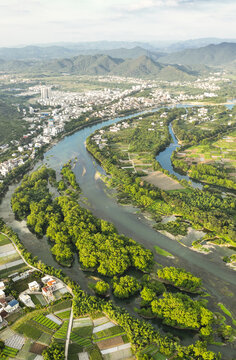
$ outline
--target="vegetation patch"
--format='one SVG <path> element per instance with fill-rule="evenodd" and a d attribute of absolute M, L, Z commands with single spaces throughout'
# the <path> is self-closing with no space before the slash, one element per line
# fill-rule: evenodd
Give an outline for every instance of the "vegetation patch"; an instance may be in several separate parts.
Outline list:
<path fill-rule="evenodd" d="M 117 336 L 126 334 L 123 328 L 119 326 L 114 326 L 109 328 L 98 332 L 93 334 L 93 337 L 95 341 L 97 341 L 103 339 L 108 339 Z"/>
<path fill-rule="evenodd" d="M 162 256 L 169 257 L 173 257 L 173 255 L 167 251 L 163 249 L 156 245 L 155 244 L 154 248 L 157 254 Z"/>

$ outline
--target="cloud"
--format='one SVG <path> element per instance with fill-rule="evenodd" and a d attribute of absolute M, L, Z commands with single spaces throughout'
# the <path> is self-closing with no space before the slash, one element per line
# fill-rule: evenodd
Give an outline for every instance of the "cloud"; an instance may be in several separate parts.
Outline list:
<path fill-rule="evenodd" d="M 53 41 L 110 40 L 182 40 L 190 38 L 209 37 L 236 37 L 235 19 L 236 15 L 236 4 L 235 0 L 191 0 L 23 0 L 0 0 L 0 31 L 2 35 L 0 46 L 7 46 L 26 43 L 49 42 Z"/>

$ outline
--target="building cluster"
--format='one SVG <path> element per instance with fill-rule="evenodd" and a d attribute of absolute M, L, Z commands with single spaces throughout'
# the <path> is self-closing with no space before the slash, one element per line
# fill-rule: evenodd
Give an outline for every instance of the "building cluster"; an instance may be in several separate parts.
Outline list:
<path fill-rule="evenodd" d="M 0 284 L 0 328 L 1 328 L 8 324 L 7 323 L 5 319 L 12 313 L 16 311 L 19 307 L 19 302 L 11 296 L 6 296 L 5 293 L 5 286 L 4 282 L 1 281 Z"/>
<path fill-rule="evenodd" d="M 106 76 L 90 77 L 94 80 L 103 83 L 110 83 L 114 85 L 114 88 L 103 88 L 99 90 L 90 90 L 86 92 L 68 92 L 56 90 L 56 86 L 52 84 L 49 86 L 39 84 L 31 86 L 33 80 L 20 78 L 14 76 L 5 78 L 3 74 L 4 81 L 13 82 L 25 82 L 29 83 L 28 90 L 17 95 L 37 96 L 37 101 L 40 106 L 36 103 L 27 109 L 18 106 L 18 111 L 22 113 L 23 118 L 28 124 L 28 132 L 18 141 L 13 142 L 0 146 L 0 155 L 9 150 L 11 158 L 0 164 L 0 175 L 3 179 L 13 169 L 24 164 L 27 159 L 34 159 L 38 149 L 47 144 L 52 143 L 53 139 L 64 131 L 65 125 L 69 121 L 79 118 L 83 113 L 90 117 L 100 119 L 119 116 L 121 114 L 132 112 L 155 107 L 162 104 L 175 104 L 185 101 L 203 100 L 205 98 L 214 97 L 218 96 L 216 92 L 221 89 L 221 83 L 229 82 L 229 79 L 225 78 L 223 73 L 217 73 L 203 79 L 198 79 L 192 82 L 188 81 L 172 81 L 174 82 L 148 80 L 122 77 L 120 76 Z M 162 88 L 180 87 L 195 88 L 203 91 L 199 94 L 192 95 L 182 91 L 174 94 Z M 41 111 L 42 106 L 47 107 L 48 111 Z M 123 84 L 129 84 L 128 88 L 124 89 Z M 123 86 L 117 87 L 120 83 Z"/>

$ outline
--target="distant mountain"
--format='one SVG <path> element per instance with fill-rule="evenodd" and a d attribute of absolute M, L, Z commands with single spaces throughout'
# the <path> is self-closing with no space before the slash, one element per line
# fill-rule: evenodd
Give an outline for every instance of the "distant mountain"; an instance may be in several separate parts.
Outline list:
<path fill-rule="evenodd" d="M 159 58 L 158 60 L 163 63 L 174 64 L 192 65 L 203 64 L 213 66 L 217 66 L 226 64 L 231 62 L 236 59 L 236 43 L 225 43 L 227 42 L 216 45 L 210 45 L 196 49 L 190 49 L 179 52 L 172 53 L 168 55 Z"/>
<path fill-rule="evenodd" d="M 27 47 L 17 48 L 0 48 L 0 58 L 6 60 L 19 60 L 36 59 L 34 60 L 44 59 L 66 57 L 75 55 L 74 51 L 67 49 L 63 47 L 55 46 L 46 47 L 30 46 L 25 46 Z"/>
<path fill-rule="evenodd" d="M 176 42 L 169 44 L 162 43 L 158 42 L 150 43 L 156 48 L 158 48 L 165 52 L 171 53 L 174 52 L 181 51 L 187 49 L 193 49 L 207 46 L 213 44 L 215 45 L 223 43 L 223 42 L 236 43 L 236 39 L 230 39 L 210 38 L 200 38 L 198 39 L 193 39 L 182 41 Z"/>
<path fill-rule="evenodd" d="M 162 64 L 145 55 L 139 57 L 134 59 L 126 59 L 114 58 L 110 56 L 101 54 L 102 55 L 80 55 L 75 57 L 37 62 L 33 61 L 12 61 L 8 62 L 4 61 L 0 62 L 0 71 L 27 72 L 44 75 L 45 74 L 61 74 L 65 73 L 69 74 L 86 75 L 117 75 L 121 76 L 151 79 L 176 80 L 191 80 L 200 74 L 202 70 L 186 66 L 170 65 Z"/>
<path fill-rule="evenodd" d="M 86 48 L 82 49 L 75 46 L 71 48 L 70 47 L 54 46 L 43 47 L 35 46 L 26 46 L 28 47 L 16 48 L 0 48 L 0 58 L 4 60 L 10 61 L 17 60 L 35 60 L 54 59 L 58 59 L 67 57 L 71 57 L 81 55 L 92 55 L 103 54 L 108 55 L 115 58 L 120 58 L 124 59 L 129 58 L 136 58 L 142 55 L 146 55 L 155 59 L 161 56 L 165 56 L 165 53 L 159 53 L 155 51 L 151 51 L 138 46 L 131 48 L 126 48 L 124 47 L 120 48 L 108 49 L 92 48 L 94 49 Z"/>
<path fill-rule="evenodd" d="M 58 46 L 74 50 L 74 49 L 85 50 L 95 50 L 93 49 L 100 50 L 109 50 L 122 48 L 131 49 L 135 47 L 141 47 L 145 49 L 152 50 L 154 50 L 154 47 L 147 42 L 140 42 L 136 41 L 132 42 L 128 41 L 93 41 L 89 42 L 62 42 L 50 44 L 38 44 L 37 46 L 45 47 L 52 46 Z"/>
<path fill-rule="evenodd" d="M 107 50 L 103 50 L 102 53 L 108 55 L 112 57 L 126 59 L 134 59 L 144 55 L 155 60 L 156 60 L 160 57 L 165 55 L 165 53 L 156 51 L 154 50 L 149 50 L 139 46 L 137 46 L 129 49 L 125 48 L 120 48 Z M 96 55 L 98 53 L 98 52 L 99 51 L 93 50 L 96 51 Z"/>

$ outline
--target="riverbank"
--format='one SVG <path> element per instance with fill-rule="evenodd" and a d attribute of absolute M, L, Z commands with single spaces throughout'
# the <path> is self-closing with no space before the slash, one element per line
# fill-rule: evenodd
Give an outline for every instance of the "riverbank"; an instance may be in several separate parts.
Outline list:
<path fill-rule="evenodd" d="M 84 197 L 88 198 L 88 208 L 90 208 L 93 214 L 100 218 L 113 222 L 119 232 L 133 238 L 151 250 L 157 245 L 174 255 L 175 259 L 171 259 L 171 264 L 184 267 L 189 271 L 191 271 L 203 278 L 204 285 L 213 296 L 219 301 L 224 302 L 231 311 L 235 310 L 235 303 L 232 298 L 225 295 L 227 293 L 236 293 L 236 281 L 234 272 L 217 260 L 213 254 L 210 254 L 210 261 L 205 261 L 205 255 L 196 253 L 163 235 L 153 230 L 150 225 L 136 214 L 137 209 L 127 206 L 120 206 L 112 196 L 107 197 L 107 188 L 99 178 L 95 181 L 94 176 L 97 170 L 103 175 L 105 175 L 104 170 L 95 162 L 93 157 L 87 152 L 84 143 L 87 137 L 97 129 L 121 120 L 122 119 L 118 118 L 92 126 L 86 127 L 70 136 L 64 138 L 45 154 L 42 163 L 46 163 L 56 170 L 60 171 L 61 164 L 65 163 L 73 157 L 78 156 L 78 161 L 75 166 L 74 171 Z M 64 272 L 74 280 L 80 279 L 79 281 L 82 287 L 90 292 L 87 288 L 87 275 L 79 270 L 77 258 L 71 269 L 64 269 L 56 263 L 50 253 L 50 247 L 46 240 L 42 239 L 40 240 L 30 233 L 15 220 L 11 210 L 10 203 L 11 195 L 9 191 L 4 199 L 4 203 L 0 207 L 0 216 L 4 217 L 9 225 L 15 228 L 27 248 L 32 254 L 48 264 Z M 169 265 L 170 259 L 155 255 L 155 261 L 160 262 L 164 265 Z M 10 192 L 14 192 L 14 186 L 11 186 Z M 133 307 L 128 305 L 128 308 L 131 312 Z M 80 175 L 84 172 L 84 176 Z"/>

